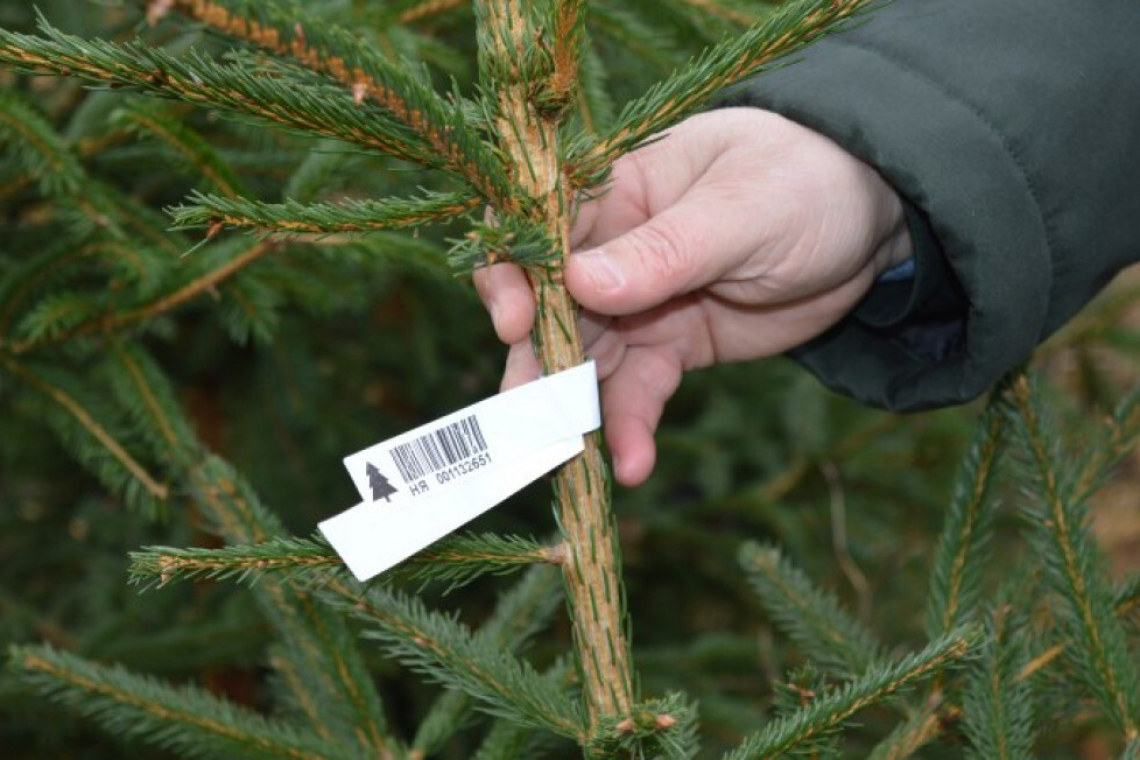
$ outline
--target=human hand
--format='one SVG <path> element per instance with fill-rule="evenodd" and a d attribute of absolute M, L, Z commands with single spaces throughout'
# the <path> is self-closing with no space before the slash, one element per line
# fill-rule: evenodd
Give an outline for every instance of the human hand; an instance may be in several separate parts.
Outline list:
<path fill-rule="evenodd" d="M 684 370 L 775 355 L 810 340 L 837 322 L 859 302 L 880 273 L 909 257 L 911 244 L 899 198 L 876 171 L 821 135 L 770 112 L 751 108 L 733 108 L 698 114 L 675 126 L 665 137 L 618 160 L 606 193 L 580 204 L 572 238 L 576 252 L 564 266 L 564 285 L 582 307 L 580 322 L 585 350 L 598 364 L 605 435 L 613 456 L 615 477 L 624 485 L 639 485 L 651 474 L 656 455 L 653 436 L 665 404 L 678 387 Z M 497 264 L 475 272 L 475 282 L 501 340 L 511 345 L 502 385 L 505 390 L 538 377 L 539 369 L 528 338 L 536 316 L 534 299 L 522 270 L 513 264 Z"/>

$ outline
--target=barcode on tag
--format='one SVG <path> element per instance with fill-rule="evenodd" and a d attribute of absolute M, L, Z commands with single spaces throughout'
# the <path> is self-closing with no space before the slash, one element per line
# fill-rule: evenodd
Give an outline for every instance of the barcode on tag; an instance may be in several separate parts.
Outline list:
<path fill-rule="evenodd" d="M 487 450 L 487 445 L 484 439 L 476 416 L 472 415 L 434 431 L 392 448 L 390 454 L 405 483 L 409 484 L 435 472 Z"/>

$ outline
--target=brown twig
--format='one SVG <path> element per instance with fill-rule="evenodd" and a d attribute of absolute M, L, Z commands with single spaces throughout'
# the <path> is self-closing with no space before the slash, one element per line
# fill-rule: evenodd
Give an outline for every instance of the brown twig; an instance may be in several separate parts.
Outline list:
<path fill-rule="evenodd" d="M 716 16 L 739 26 L 746 27 L 756 22 L 758 17 L 754 15 L 725 6 L 713 0 L 682 0 L 685 4 L 710 15 Z"/>
<path fill-rule="evenodd" d="M 151 497 L 163 501 L 169 497 L 169 489 L 167 485 L 160 483 L 84 408 L 82 404 L 63 390 L 37 376 L 17 362 L 0 354 L 0 361 L 8 370 L 45 394 L 65 409 L 144 487 Z"/>
<path fill-rule="evenodd" d="M 171 310 L 212 288 L 244 267 L 275 249 L 276 245 L 270 241 L 260 241 L 249 249 L 219 267 L 204 274 L 177 290 L 144 306 L 123 312 L 113 313 L 82 323 L 71 329 L 54 336 L 14 343 L 8 349 L 11 353 L 19 355 L 48 344 L 60 343 L 76 337 L 101 331 L 109 332 L 130 324 L 149 319 Z"/>
<path fill-rule="evenodd" d="M 446 12 L 463 6 L 467 4 L 467 0 L 426 0 L 403 11 L 398 18 L 399 24 L 409 24 L 428 18 L 440 15 Z"/>
<path fill-rule="evenodd" d="M 841 472 L 834 462 L 827 460 L 820 464 L 820 469 L 824 476 L 828 486 L 830 500 L 832 545 L 840 568 L 856 593 L 858 601 L 858 618 L 863 623 L 867 623 L 871 618 L 873 590 L 867 578 L 853 558 L 848 548 L 846 522 L 846 500 Z"/>
<path fill-rule="evenodd" d="M 408 103 L 400 93 L 340 56 L 331 55 L 308 43 L 303 25 L 298 21 L 291 30 L 284 31 L 254 18 L 247 18 L 220 4 L 209 0 L 151 0 L 148 19 L 152 24 L 171 11 L 176 11 L 238 39 L 248 42 L 276 55 L 291 57 L 306 67 L 334 79 L 349 89 L 358 104 L 368 99 L 378 104 L 430 146 L 438 156 L 445 157 L 446 166 L 465 178 L 487 199 L 494 199 L 500 194 L 484 171 L 460 150 L 450 127 L 437 125 L 421 110 Z"/>
<path fill-rule="evenodd" d="M 634 702 L 629 649 L 625 633 L 624 598 L 620 577 L 616 530 L 612 513 L 607 472 L 596 433 L 586 437 L 586 450 L 557 471 L 554 486 L 565 551 L 562 565 L 591 733 L 604 718 L 625 717 Z M 512 77 L 500 93 L 500 117 L 497 125 L 505 153 L 511 157 L 516 185 L 533 203 L 537 215 L 559 247 L 560 261 L 555 266 L 531 269 L 528 276 L 539 307 L 534 332 L 536 351 L 544 372 L 552 374 L 581 364 L 585 358 L 577 322 L 577 307 L 563 286 L 561 264 L 570 253 L 571 193 L 560 161 L 557 115 L 539 114 L 527 83 Z M 495 48 L 484 53 L 515 67 L 533 40 L 528 38 L 526 18 L 516 0 L 479 0 Z"/>

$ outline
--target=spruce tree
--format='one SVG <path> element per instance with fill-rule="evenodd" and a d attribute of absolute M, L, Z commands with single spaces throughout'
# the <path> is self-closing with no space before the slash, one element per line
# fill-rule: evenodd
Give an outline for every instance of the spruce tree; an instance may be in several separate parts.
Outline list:
<path fill-rule="evenodd" d="M 65 704 L 116 735 L 191 756 L 417 757 L 558 755 L 690 757 L 700 748 L 696 705 L 671 683 L 647 685 L 635 669 L 617 523 L 599 437 L 553 476 L 555 537 L 547 542 L 506 533 L 458 533 L 410 559 L 393 578 L 358 584 L 309 521 L 268 508 L 249 477 L 219 456 L 209 419 L 179 381 L 212 362 L 230 380 L 217 335 L 255 346 L 297 370 L 298 407 L 314 407 L 300 460 L 309 463 L 333 417 L 305 400 L 305 390 L 326 387 L 309 361 L 325 341 L 304 325 L 356 303 L 355 321 L 386 278 L 394 298 L 426 283 L 502 260 L 523 265 L 540 306 L 533 340 L 543 370 L 551 374 L 584 362 L 575 306 L 560 283 L 576 198 L 603 191 L 613 161 L 711 101 L 718 92 L 853 22 L 873 20 L 860 0 L 799 0 L 773 8 L 748 2 L 585 3 L 580 0 L 437 2 L 300 6 L 267 0 L 153 0 L 107 13 L 112 26 L 96 37 L 71 34 L 58 25 L 79 22 L 48 3 L 35 31 L 18 30 L 19 16 L 0 32 L 0 63 L 26 76 L 0 96 L 3 184 L 15 244 L 0 278 L 0 390 L 20 414 L 12 430 L 49 430 L 116 502 L 167 521 L 148 527 L 162 544 L 131 553 L 131 578 L 147 591 L 136 605 L 189 604 L 180 580 L 239 580 L 256 602 L 255 646 L 268 664 L 271 704 L 266 711 L 199 685 L 183 685 L 79 654 L 66 635 L 11 648 L 10 665 L 21 686 Z M 993 393 L 955 475 L 924 591 L 907 599 L 925 615 L 924 627 L 876 630 L 793 563 L 796 530 L 764 527 L 786 544 L 744 542 L 732 584 L 748 583 L 789 648 L 770 715 L 702 690 L 704 709 L 741 736 L 712 742 L 736 758 L 836 752 L 900 758 L 934 745 L 967 746 L 980 757 L 1027 756 L 1062 715 L 1069 724 L 1093 713 L 1119 751 L 1137 753 L 1140 704 L 1134 655 L 1137 583 L 1113 587 L 1087 526 L 1088 500 L 1140 432 L 1136 393 L 1126 398 L 1078 456 L 1063 442 L 1071 424 L 1048 413 L 1033 379 L 1018 374 Z M 856 456 L 869 438 L 887 439 L 895 419 L 859 417 L 864 427 L 821 422 L 780 473 L 752 490 L 718 495 L 716 476 L 732 459 L 721 450 L 700 453 L 709 505 L 752 501 L 758 516 L 818 470 L 827 483 L 838 564 L 857 592 L 868 586 L 841 535 L 843 483 L 834 462 Z M 493 375 L 494 365 L 456 347 L 416 360 L 398 334 L 385 354 L 394 382 L 374 394 L 402 393 L 436 396 L 464 370 L 434 366 L 450 351 Z M 454 590 L 483 575 L 522 574 L 476 627 L 435 609 L 433 582 Z M 674 71 L 638 94 L 606 79 L 609 68 L 632 56 Z M 990 555 L 998 540 L 1026 541 L 1042 563 L 1005 578 L 993 578 Z M 398 705 L 392 661 L 446 688 L 429 704 Z M 568 647 L 531 660 L 521 653 L 554 618 L 565 599 Z M 1003 469 L 1024 486 L 1026 521 L 1014 530 L 1001 507 Z M 429 343 L 455 327 L 437 295 L 413 325 Z M 167 200 L 183 183 L 135 170 L 156 158 L 195 179 L 185 201 Z M 23 436 L 4 444 L 9 462 L 57 451 Z M 900 479 L 895 487 L 909 507 L 930 495 Z M 275 420 L 252 415 L 249 437 L 272 436 Z M 648 652 L 699 666 L 701 638 L 688 653 Z M 876 715 L 872 731 L 844 730 L 855 713 Z M 385 499 L 395 487 L 373 466 L 371 489 Z M 709 46 L 686 62 L 673 39 Z M 685 536 L 684 512 L 657 524 Z M 740 641 L 720 640 L 711 649 L 737 655 Z M 331 374 L 352 368 L 354 342 Z M 804 404 L 789 428 L 811 419 L 812 404 Z M 464 79 L 466 51 L 476 58 L 471 82 Z"/>

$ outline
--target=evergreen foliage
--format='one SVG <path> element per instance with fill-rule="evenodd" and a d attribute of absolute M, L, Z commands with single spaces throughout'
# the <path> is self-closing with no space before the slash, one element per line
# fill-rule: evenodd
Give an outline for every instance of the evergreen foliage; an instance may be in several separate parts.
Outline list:
<path fill-rule="evenodd" d="M 535 488 L 469 532 L 439 541 L 378 582 L 357 584 L 313 525 L 349 502 L 338 457 L 494 391 L 499 360 L 480 308 L 454 276 L 502 259 L 525 266 L 541 306 L 535 345 L 548 372 L 581 362 L 574 307 L 558 280 L 576 194 L 602 192 L 612 162 L 743 78 L 785 63 L 782 57 L 870 12 L 861 0 L 798 0 L 773 6 L 749 0 L 416 0 L 291 4 L 274 0 L 153 0 L 114 6 L 46 0 L 41 9 L 0 7 L 0 61 L 7 69 L 0 96 L 0 195 L 7 246 L 0 253 L 0 557 L 0 636 L 13 643 L 0 689 L 0 744 L 26 756 L 123 754 L 77 721 L 46 729 L 38 712 L 55 702 L 122 741 L 193 757 L 650 757 L 822 755 L 1027 757 L 1046 754 L 1091 731 L 1126 758 L 1138 755 L 1140 576 L 1114 578 L 1089 525 L 1097 494 L 1120 473 L 1140 431 L 1140 387 L 1103 414 L 1112 391 L 1088 345 L 1109 346 L 1133 362 L 1137 343 L 1114 319 L 1135 297 L 1108 299 L 1044 351 L 1077 355 L 1086 384 L 1068 397 L 1026 373 L 1007 378 L 984 407 L 901 419 L 833 398 L 782 364 L 715 369 L 687 381 L 661 434 L 660 475 L 639 491 L 619 494 L 618 518 L 597 439 L 553 478 L 555 535 L 547 512 Z"/>
<path fill-rule="evenodd" d="M 830 673 L 846 676 L 862 673 L 882 654 L 873 634 L 848 616 L 833 597 L 815 588 L 807 577 L 784 559 L 777 548 L 746 544 L 742 551 L 741 563 L 770 615 L 800 647 L 816 666 Z"/>
<path fill-rule="evenodd" d="M 101 666 L 46 647 L 31 649 L 14 648 L 10 653 L 12 668 L 27 675 L 25 680 L 41 693 L 75 707 L 113 731 L 194 757 L 234 756 L 315 758 L 328 756 L 328 747 L 315 732 L 303 731 L 287 724 L 276 725 L 263 717 L 196 689 L 178 689 L 130 673 L 121 668 Z"/>
<path fill-rule="evenodd" d="M 1018 408 L 1019 432 L 1023 435 L 1034 484 L 1039 490 L 1039 507 L 1030 511 L 1029 516 L 1035 527 L 1033 538 L 1043 550 L 1046 580 L 1066 603 L 1061 609 L 1063 616 L 1058 626 L 1063 632 L 1067 655 L 1072 659 L 1078 673 L 1116 726 L 1128 737 L 1136 734 L 1139 682 L 1135 676 L 1135 661 L 1130 654 L 1123 625 L 1116 615 L 1106 577 L 1103 555 L 1089 537 L 1085 505 L 1074 487 L 1075 474 L 1063 465 L 1069 460 L 1059 450 L 1059 436 L 1049 434 L 1042 409 L 1037 403 L 1028 379 L 1022 376 L 1013 383 L 1011 394 Z"/>
<path fill-rule="evenodd" d="M 935 558 L 927 610 L 927 631 L 932 635 L 938 635 L 974 619 L 982 580 L 981 575 L 985 550 L 992 536 L 997 505 L 993 503 L 995 467 L 1001 451 L 1005 418 L 999 406 L 992 405 L 980 421 L 975 436 L 955 481 L 953 495 Z"/>
<path fill-rule="evenodd" d="M 967 655 L 980 637 L 973 630 L 953 632 L 932 642 L 922 651 L 909 655 L 895 663 L 874 663 L 859 677 L 834 690 L 814 696 L 805 708 L 781 720 L 772 722 L 761 732 L 748 738 L 741 746 L 727 756 L 735 759 L 778 756 L 794 750 L 798 746 L 830 731 L 857 711 L 892 696 L 902 689 L 937 672 L 943 671 Z"/>
<path fill-rule="evenodd" d="M 1033 694 L 1029 684 L 1020 675 L 1025 667 L 1028 649 L 1023 635 L 1003 617 L 1003 610 L 997 610 L 988 626 L 990 635 L 982 655 L 981 662 L 970 674 L 963 697 L 964 729 L 970 739 L 973 756 L 980 758 L 1021 758 L 1033 756 Z"/>

